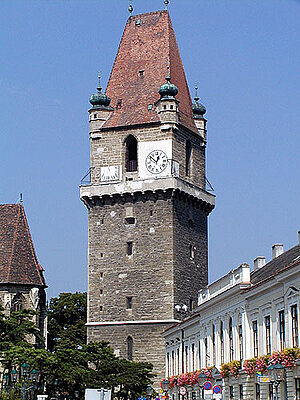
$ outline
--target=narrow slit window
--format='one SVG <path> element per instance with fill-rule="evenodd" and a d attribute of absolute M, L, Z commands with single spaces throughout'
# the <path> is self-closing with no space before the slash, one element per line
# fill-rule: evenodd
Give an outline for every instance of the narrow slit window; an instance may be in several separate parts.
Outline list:
<path fill-rule="evenodd" d="M 132 296 L 128 296 L 127 298 L 126 296 L 126 308 L 128 309 L 132 309 Z"/>
<path fill-rule="evenodd" d="M 128 242 L 127 243 L 127 255 L 130 256 L 133 254 L 133 243 L 134 242 L 130 241 Z"/>

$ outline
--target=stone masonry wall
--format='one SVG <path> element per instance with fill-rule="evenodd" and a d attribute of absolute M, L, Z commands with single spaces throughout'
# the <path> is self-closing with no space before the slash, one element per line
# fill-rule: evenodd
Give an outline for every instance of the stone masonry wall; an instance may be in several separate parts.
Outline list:
<path fill-rule="evenodd" d="M 168 319 L 173 317 L 173 236 L 172 203 L 169 194 L 162 194 L 158 195 L 148 194 L 148 196 L 128 197 L 128 201 L 112 203 L 108 198 L 103 205 L 97 205 L 89 210 L 89 256 L 88 279 L 89 283 L 88 298 L 89 308 L 88 321 L 113 321 L 151 319 Z M 127 242 L 133 242 L 133 256 L 127 256 Z M 126 309 L 126 297 L 132 297 L 132 309 Z M 129 224 L 126 219 L 126 214 L 134 218 L 134 224 Z"/>
<path fill-rule="evenodd" d="M 164 377 L 165 369 L 165 361 L 164 342 L 160 333 L 171 325 L 166 324 L 140 324 L 136 325 L 118 325 L 106 326 L 88 327 L 88 339 L 89 341 L 102 339 L 108 341 L 115 350 L 115 353 L 122 358 L 127 358 L 127 338 L 130 336 L 133 340 L 133 361 L 148 362 L 154 364 L 154 373 L 157 375 L 154 381 L 154 386 L 158 391 L 160 380 Z"/>
<path fill-rule="evenodd" d="M 190 308 L 197 305 L 198 291 L 207 285 L 208 281 L 207 239 L 207 214 L 205 210 L 201 208 L 197 202 L 193 202 L 185 197 L 179 195 L 174 200 L 174 281 L 175 303 L 180 304 L 185 304 Z M 192 245 L 192 251 L 190 248 Z"/>

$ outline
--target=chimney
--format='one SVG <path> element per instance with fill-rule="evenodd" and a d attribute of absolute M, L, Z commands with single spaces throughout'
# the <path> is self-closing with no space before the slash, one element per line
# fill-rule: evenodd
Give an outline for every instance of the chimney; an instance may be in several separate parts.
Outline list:
<path fill-rule="evenodd" d="M 272 246 L 272 259 L 276 258 L 277 257 L 283 253 L 284 252 L 283 248 L 283 244 L 275 244 L 273 245 Z"/>
<path fill-rule="evenodd" d="M 298 242 L 300 245 L 300 231 L 298 231 Z"/>
<path fill-rule="evenodd" d="M 254 271 L 256 271 L 261 268 L 266 264 L 266 260 L 265 256 L 259 256 L 254 259 Z"/>

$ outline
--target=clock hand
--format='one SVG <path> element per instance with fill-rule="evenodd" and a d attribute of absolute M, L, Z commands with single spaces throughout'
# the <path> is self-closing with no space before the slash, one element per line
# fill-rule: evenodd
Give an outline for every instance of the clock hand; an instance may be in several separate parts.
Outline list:
<path fill-rule="evenodd" d="M 148 157 L 154 162 L 157 163 L 157 160 L 156 160 L 151 156 Z"/>

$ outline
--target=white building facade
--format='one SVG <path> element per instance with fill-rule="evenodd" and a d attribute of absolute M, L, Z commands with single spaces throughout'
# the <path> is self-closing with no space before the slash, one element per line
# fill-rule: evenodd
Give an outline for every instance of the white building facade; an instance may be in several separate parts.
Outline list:
<path fill-rule="evenodd" d="M 293 400 L 300 399 L 300 362 L 298 362 L 299 332 L 300 272 L 300 244 L 299 244 L 284 253 L 282 245 L 273 245 L 272 250 L 272 260 L 265 265 L 265 257 L 257 257 L 254 261 L 254 271 L 250 273 L 250 266 L 244 263 L 220 279 L 199 292 L 198 305 L 193 316 L 170 328 L 164 332 L 166 347 L 166 377 L 176 377 L 171 379 L 170 392 L 174 398 L 178 397 L 180 386 L 184 380 L 190 382 L 184 385 L 190 398 L 209 398 L 263 400 L 276 400 L 275 384 L 266 381 L 265 377 L 270 375 L 270 371 L 266 370 L 266 366 L 273 363 L 286 365 L 283 371 L 284 377 L 277 387 L 278 399 Z M 209 391 L 203 391 L 194 376 L 197 370 L 209 374 L 212 367 L 216 367 L 222 373 L 207 380 L 222 387 L 222 397 L 211 395 Z"/>

